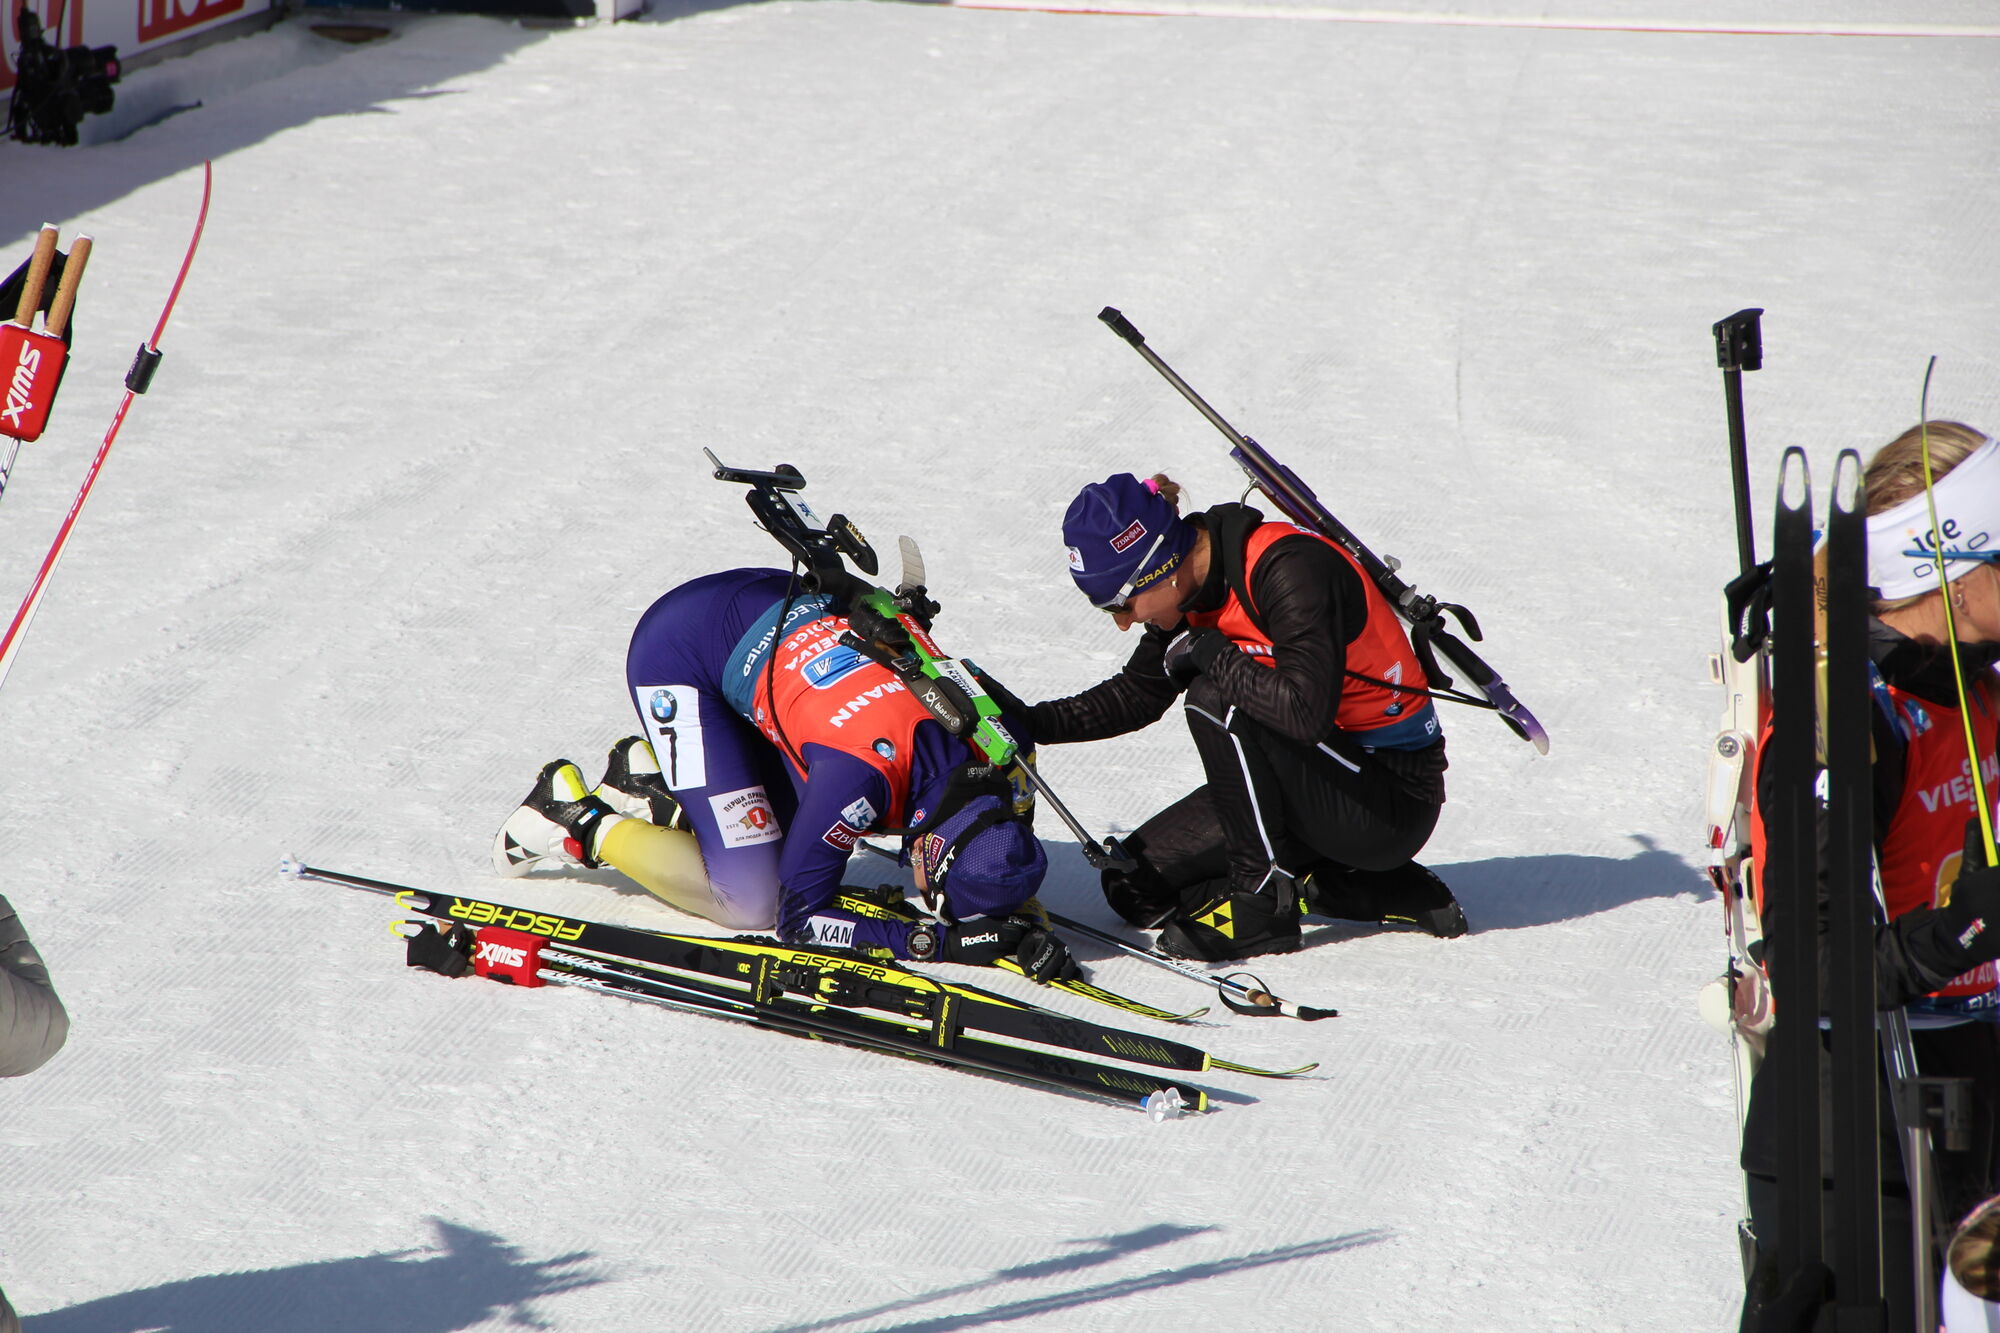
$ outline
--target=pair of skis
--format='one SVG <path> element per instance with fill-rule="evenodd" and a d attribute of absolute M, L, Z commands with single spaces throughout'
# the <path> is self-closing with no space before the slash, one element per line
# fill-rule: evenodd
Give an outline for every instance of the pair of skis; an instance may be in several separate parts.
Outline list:
<path fill-rule="evenodd" d="M 1815 578 L 1813 502 L 1806 455 L 1794 448 L 1785 455 L 1773 532 L 1769 772 L 1763 888 L 1770 933 L 1765 957 L 1776 1009 L 1766 1057 L 1778 1100 L 1779 1184 L 1775 1245 L 1778 1310 L 1824 1303 L 1827 1282 L 1842 1329 L 1886 1329 L 1877 1088 L 1883 1071 L 1875 1008 L 1873 842 L 1866 534 L 1860 458 L 1852 449 L 1839 454 L 1825 530 L 1824 577 Z M 1820 960 L 1821 881 L 1827 900 L 1827 957 L 1824 972 Z M 1823 1194 L 1823 1149 L 1831 1147 L 1832 1194 Z M 1830 1100 L 1831 1145 L 1822 1140 L 1822 1100 Z M 1831 1208 L 1832 1252 L 1826 1250 L 1824 1208 Z M 1830 1042 L 1821 1041 L 1821 1014 L 1830 1026 Z M 1824 813 L 1816 793 L 1824 775 Z"/>
<path fill-rule="evenodd" d="M 1911 1198 L 1914 1299 L 1919 1329 L 1936 1327 L 1935 1202 L 1928 1123 L 1913 1101 L 1919 1085 L 1906 1017 L 1900 1010 L 1877 1014 L 1874 930 L 1885 911 L 1874 870 L 1867 532 L 1861 459 L 1852 449 L 1838 455 L 1819 557 L 1809 462 L 1796 447 L 1783 455 L 1769 566 L 1756 565 L 1740 375 L 1761 368 L 1761 310 L 1746 309 L 1714 325 L 1718 362 L 1724 373 L 1740 567 L 1726 594 L 1723 648 L 1711 665 L 1726 694 L 1723 723 L 1712 752 L 1708 798 L 1709 869 L 1725 910 L 1730 969 L 1705 998 L 1733 1038 L 1740 1126 L 1753 1077 L 1768 1085 L 1779 1152 L 1775 1235 L 1754 1236 L 1747 1218 L 1741 1225 L 1746 1278 L 1760 1246 L 1775 1259 L 1775 1287 L 1763 1307 L 1763 1329 L 1806 1327 L 1825 1310 L 1843 1332 L 1878 1333 L 1887 1328 L 1884 1251 L 1883 1221 L 1878 1088 L 1887 1079 Z M 1764 857 L 1752 862 L 1749 835 L 1761 763 L 1765 775 Z M 1762 915 L 1751 878 L 1762 875 Z M 1832 1163 L 1832 1192 L 1823 1188 L 1827 1161 Z"/>
<path fill-rule="evenodd" d="M 470 930 L 498 929 L 508 940 L 524 936 L 542 945 L 539 964 L 559 981 L 749 1020 L 769 1026 L 1144 1105 L 1149 1097 L 1197 1111 L 1206 1108 L 1206 1092 L 1151 1071 L 1194 1073 L 1217 1071 L 1278 1078 L 1308 1074 L 1316 1064 L 1278 1071 L 1221 1059 L 1191 1045 L 1094 1023 L 969 985 L 941 980 L 890 962 L 842 952 L 792 946 L 765 938 L 675 935 L 570 918 L 333 871 L 288 860 L 281 869 L 288 876 L 390 896 L 405 910 Z M 1098 1064 L 1107 1058 L 1140 1068 Z"/>

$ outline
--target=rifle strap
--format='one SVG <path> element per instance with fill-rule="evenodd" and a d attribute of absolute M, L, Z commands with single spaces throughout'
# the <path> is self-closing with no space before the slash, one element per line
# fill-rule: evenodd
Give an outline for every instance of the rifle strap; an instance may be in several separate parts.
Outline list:
<path fill-rule="evenodd" d="M 1441 687 L 1435 690 L 1379 679 L 1343 666 L 1343 675 L 1347 678 L 1394 691 L 1450 701 L 1492 710 L 1495 706 L 1489 701 L 1453 689 L 1451 678 L 1439 668 L 1430 644 L 1430 633 L 1441 624 L 1441 618 L 1434 616 L 1411 625 L 1410 643 L 1427 678 Z M 1269 641 L 1270 632 L 1249 592 L 1244 543 L 1225 539 L 1212 526 L 1209 530 L 1211 557 L 1220 567 L 1226 584 L 1256 629 Z"/>

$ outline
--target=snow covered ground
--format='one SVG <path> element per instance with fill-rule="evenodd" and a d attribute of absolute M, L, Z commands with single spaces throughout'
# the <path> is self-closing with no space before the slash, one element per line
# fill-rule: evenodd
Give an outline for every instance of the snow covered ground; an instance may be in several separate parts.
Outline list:
<path fill-rule="evenodd" d="M 554 33 L 468 18 L 399 21 L 393 41 L 320 50 L 299 26 L 213 50 L 204 104 L 118 142 L 70 152 L 0 145 L 0 257 L 11 267 L 45 218 L 97 236 L 74 361 L 51 434 L 26 449 L 0 514 L 0 595 L 10 609 L 63 516 L 186 241 L 203 158 L 215 159 L 215 209 L 153 393 L 137 405 L 0 703 L 0 883 L 33 929 L 76 1021 L 69 1048 L 40 1074 L 0 1086 L 0 1278 L 36 1333 L 609 1330 L 1271 1329 L 1690 1330 L 1733 1328 L 1735 1178 L 1727 1049 L 1694 1010 L 1723 953 L 1700 843 L 1715 591 L 1734 563 L 1713 321 L 1763 305 L 1768 367 L 1745 382 L 1760 509 L 1782 445 L 1869 450 L 1915 420 L 1924 358 L 1938 354 L 1935 414 L 2000 423 L 2000 39 L 1690 35 L 1221 16 L 1113 17 L 844 2 L 694 3 L 645 22 Z M 1220 437 L 1094 318 L 1117 304 L 1218 408 L 1296 467 L 1371 545 L 1483 620 L 1489 654 L 1555 736 L 1545 760 L 1482 716 L 1451 713 L 1451 802 L 1426 858 L 1459 890 L 1475 931 L 1452 943 L 1334 926 L 1259 970 L 1282 994 L 1344 1009 L 1337 1022 L 1218 1020 L 1192 1039 L 1241 1061 L 1325 1063 L 1293 1084 L 1216 1075 L 1217 1113 L 1180 1122 L 581 993 L 523 992 L 405 971 L 385 900 L 276 878 L 279 857 L 672 930 L 692 923 L 606 876 L 499 882 L 486 863 L 491 833 L 551 756 L 595 765 L 632 723 L 620 670 L 635 613 L 681 578 L 778 554 L 702 458 L 803 467 L 819 508 L 922 541 L 945 613 L 938 632 L 1033 698 L 1083 687 L 1120 661 L 1128 644 L 1068 588 L 1057 523 L 1076 486 L 1116 470 L 1169 470 L 1209 504 L 1238 492 Z M 1172 720 L 1133 738 L 1048 753 L 1043 771 L 1091 827 L 1125 830 L 1196 782 L 1193 752 Z M 1597 0 L 1588 9 L 1484 0 L 1475 16 L 1794 22 L 1788 4 Z M 1813 18 L 1855 24 L 1980 24 L 1987 6 L 1843 0 Z M 1051 906 L 1108 925 L 1085 864 L 1049 820 Z M 1196 987 L 1122 958 L 1093 958 L 1101 981 L 1165 1004 L 1196 1004 Z"/>

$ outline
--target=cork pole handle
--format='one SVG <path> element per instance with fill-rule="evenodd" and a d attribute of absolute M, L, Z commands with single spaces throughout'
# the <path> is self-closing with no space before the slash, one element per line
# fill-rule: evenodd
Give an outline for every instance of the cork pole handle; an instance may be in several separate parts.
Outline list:
<path fill-rule="evenodd" d="M 47 318 L 46 332 L 51 336 L 60 338 L 72 314 L 77 293 L 94 242 L 89 235 L 79 235 L 73 242 Z"/>
<path fill-rule="evenodd" d="M 57 244 L 57 227 L 53 224 L 45 224 L 38 237 L 29 265 L 16 315 L 16 322 L 24 326 L 31 326 L 35 313 L 39 308 L 43 292 L 54 261 Z"/>

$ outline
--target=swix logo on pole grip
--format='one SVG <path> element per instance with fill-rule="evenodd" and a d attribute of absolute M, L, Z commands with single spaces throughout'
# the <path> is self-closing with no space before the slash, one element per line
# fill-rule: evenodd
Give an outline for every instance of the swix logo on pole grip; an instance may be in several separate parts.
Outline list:
<path fill-rule="evenodd" d="M 19 324 L 0 324 L 0 402 L 0 433 L 25 441 L 34 441 L 42 434 L 51 410 L 68 350 L 60 338 L 30 331 Z"/>
<path fill-rule="evenodd" d="M 480 928 L 476 936 L 473 960 L 474 974 L 525 987 L 537 987 L 546 984 L 539 974 L 544 937 L 494 926 Z"/>

